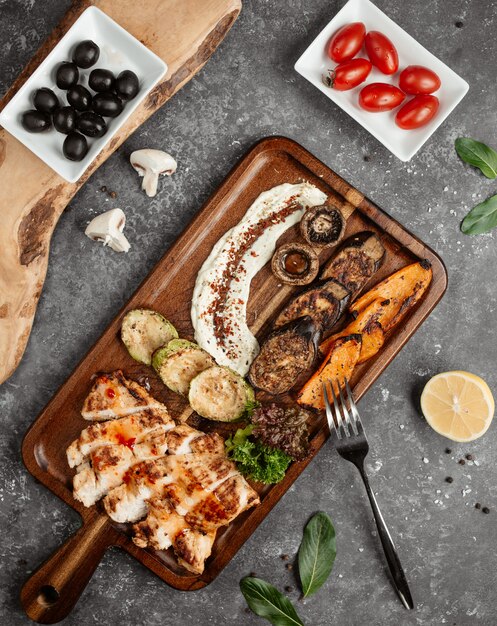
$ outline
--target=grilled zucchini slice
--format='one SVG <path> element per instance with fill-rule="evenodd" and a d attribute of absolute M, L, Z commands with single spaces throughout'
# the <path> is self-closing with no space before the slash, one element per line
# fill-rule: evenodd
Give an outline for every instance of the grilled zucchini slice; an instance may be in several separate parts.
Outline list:
<path fill-rule="evenodd" d="M 169 321 L 156 311 L 144 309 L 135 309 L 127 312 L 123 319 L 121 329 L 121 338 L 132 358 L 141 363 L 150 365 L 152 360 L 152 354 L 160 347 L 166 344 L 178 336 L 176 329 Z"/>
<path fill-rule="evenodd" d="M 241 376 L 229 368 L 220 366 L 214 366 L 204 371 L 194 378 L 191 382 L 188 398 L 191 407 L 200 415 L 211 420 L 225 422 L 232 422 L 249 416 L 252 412 L 256 405 L 254 390 Z"/>
<path fill-rule="evenodd" d="M 180 339 L 173 339 L 167 345 L 160 348 L 153 354 L 152 361 L 152 365 L 166 386 L 173 391 L 187 397 L 192 379 L 205 370 L 215 365 L 214 359 L 205 351 L 196 344 L 186 340 Z"/>

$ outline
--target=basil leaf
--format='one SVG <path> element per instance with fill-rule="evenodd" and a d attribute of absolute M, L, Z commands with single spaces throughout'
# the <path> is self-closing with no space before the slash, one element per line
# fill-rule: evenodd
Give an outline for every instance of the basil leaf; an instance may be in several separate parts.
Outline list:
<path fill-rule="evenodd" d="M 470 138 L 458 138 L 455 142 L 455 148 L 461 159 L 467 163 L 480 169 L 487 178 L 494 179 L 497 175 L 497 152 L 485 144 Z"/>
<path fill-rule="evenodd" d="M 336 555 L 335 531 L 332 522 L 326 513 L 318 511 L 310 520 L 305 528 L 303 538 L 299 550 L 298 557 L 299 571 L 304 597 L 314 594 L 325 582 L 332 570 Z"/>
<path fill-rule="evenodd" d="M 281 593 L 273 586 L 261 579 L 249 576 L 242 579 L 240 583 L 240 587 L 250 609 L 257 615 L 266 619 L 276 626 L 304 626 L 295 609 L 289 599 Z"/>
<path fill-rule="evenodd" d="M 461 227 L 462 232 L 468 235 L 475 235 L 485 233 L 497 226 L 497 195 L 494 195 L 483 202 L 475 206 L 466 216 L 462 222 Z"/>

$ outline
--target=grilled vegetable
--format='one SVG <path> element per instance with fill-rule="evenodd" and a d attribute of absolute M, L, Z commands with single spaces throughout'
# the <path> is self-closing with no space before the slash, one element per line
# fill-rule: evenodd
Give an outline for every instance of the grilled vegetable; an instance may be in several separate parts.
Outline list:
<path fill-rule="evenodd" d="M 235 421 L 248 416 L 252 413 L 256 405 L 254 392 L 251 386 L 239 375 L 227 367 L 213 366 L 198 374 L 191 382 L 188 397 L 191 408 L 203 417 L 216 421 L 227 422 Z"/>
<path fill-rule="evenodd" d="M 375 355 L 383 345 L 386 332 L 399 322 L 417 303 L 430 284 L 432 275 L 431 268 L 427 261 L 409 265 L 388 277 L 362 296 L 352 307 L 352 313 L 357 317 L 339 333 L 331 336 L 320 345 L 320 352 L 325 355 L 331 348 L 335 340 L 343 336 L 356 333 L 360 333 L 362 337 L 362 345 L 359 364 Z"/>
<path fill-rule="evenodd" d="M 350 379 L 352 373 L 359 359 L 361 348 L 361 335 L 356 334 L 338 338 L 333 345 L 328 355 L 318 370 L 308 381 L 298 394 L 297 401 L 300 405 L 321 410 L 325 408 L 322 388 L 323 382 L 329 380 L 333 381 L 333 386 L 335 393 L 338 393 L 338 387 L 342 385 L 345 378 Z"/>
<path fill-rule="evenodd" d="M 362 339 L 361 351 L 358 363 L 361 363 L 370 358 L 379 351 L 383 344 L 385 339 L 385 334 L 379 320 L 386 307 L 390 305 L 390 300 L 381 301 L 377 300 L 370 304 L 358 314 L 356 318 L 340 332 L 330 336 L 320 344 L 320 352 L 325 356 L 327 355 L 334 343 L 338 338 L 353 334 L 360 334 Z"/>
<path fill-rule="evenodd" d="M 338 281 L 351 292 L 352 299 L 356 295 L 379 268 L 383 259 L 385 251 L 383 246 L 376 235 L 369 231 L 364 231 L 347 239 L 338 251 L 326 265 L 321 275 L 321 279 L 333 278 Z"/>
<path fill-rule="evenodd" d="M 150 365 L 152 361 L 152 354 L 160 347 L 165 345 L 173 339 L 178 337 L 178 333 L 174 327 L 169 321 L 156 311 L 144 309 L 136 309 L 128 312 L 123 319 L 121 329 L 121 338 L 132 358 L 139 362 Z"/>
<path fill-rule="evenodd" d="M 360 313 L 374 301 L 379 300 L 383 303 L 383 310 L 377 318 L 385 333 L 402 319 L 414 306 L 422 296 L 430 284 L 432 277 L 431 264 L 424 260 L 409 265 L 402 268 L 379 283 L 360 298 L 351 306 L 351 311 Z M 388 305 L 384 302 L 388 300 Z"/>
<path fill-rule="evenodd" d="M 332 279 L 321 283 L 304 291 L 291 300 L 279 315 L 274 323 L 275 327 L 279 327 L 293 320 L 306 316 L 311 317 L 317 326 L 322 329 L 329 328 L 335 323 L 342 314 L 349 302 L 350 294 L 341 284 Z"/>
<path fill-rule="evenodd" d="M 345 221 L 342 214 L 339 209 L 329 205 L 321 205 L 307 209 L 300 222 L 300 230 L 303 237 L 309 244 L 319 246 L 326 247 L 336 245 L 343 235 L 345 225 Z"/>
<path fill-rule="evenodd" d="M 205 370 L 215 365 L 214 359 L 205 351 L 196 344 L 182 339 L 173 339 L 167 345 L 162 347 L 155 351 L 152 357 L 152 365 L 166 386 L 176 393 L 186 396 L 188 393 L 192 379 Z"/>
<path fill-rule="evenodd" d="M 272 270 L 276 277 L 284 283 L 294 285 L 306 285 L 312 282 L 316 277 L 319 271 L 319 260 L 317 255 L 311 246 L 298 242 L 293 242 L 288 244 L 280 246 L 275 252 L 272 258 L 271 266 Z"/>
<path fill-rule="evenodd" d="M 260 352 L 251 365 L 249 373 L 249 379 L 254 386 L 273 394 L 282 394 L 292 388 L 296 383 L 299 376 L 312 367 L 317 354 L 317 347 L 320 336 L 320 329 L 308 315 L 281 327 L 271 334 L 262 345 Z"/>

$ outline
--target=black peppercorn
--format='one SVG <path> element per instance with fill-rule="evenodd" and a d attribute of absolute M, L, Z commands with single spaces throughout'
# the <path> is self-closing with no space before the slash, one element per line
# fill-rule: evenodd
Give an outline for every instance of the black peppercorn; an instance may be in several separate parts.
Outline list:
<path fill-rule="evenodd" d="M 465 458 L 469 461 L 473 460 L 473 458 L 474 458 L 472 454 L 467 454 L 466 453 Z"/>
<path fill-rule="evenodd" d="M 475 502 L 475 509 L 479 509 L 477 510 L 481 509 L 481 505 L 478 501 L 476 504 Z"/>
<path fill-rule="evenodd" d="M 460 459 L 459 462 L 460 465 L 465 465 L 465 461 L 464 459 Z"/>
<path fill-rule="evenodd" d="M 287 586 L 285 586 L 285 591 L 289 593 L 293 591 L 293 587 L 289 585 Z"/>
<path fill-rule="evenodd" d="M 445 451 L 446 454 L 451 454 L 452 450 L 450 448 L 446 448 Z"/>
<path fill-rule="evenodd" d="M 451 476 L 447 476 L 449 477 L 446 477 L 445 481 L 448 483 L 452 483 L 453 482 L 453 478 Z"/>
<path fill-rule="evenodd" d="M 484 514 L 488 514 L 490 511 L 491 510 L 487 507 L 483 507 L 482 510 L 482 511 Z"/>

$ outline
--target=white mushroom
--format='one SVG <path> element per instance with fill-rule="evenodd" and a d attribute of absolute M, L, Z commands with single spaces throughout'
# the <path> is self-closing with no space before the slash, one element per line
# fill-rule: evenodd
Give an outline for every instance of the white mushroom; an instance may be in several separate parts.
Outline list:
<path fill-rule="evenodd" d="M 106 246 L 107 245 L 117 252 L 127 252 L 131 246 L 123 234 L 123 230 L 125 225 L 126 219 L 124 212 L 119 208 L 115 208 L 99 215 L 92 220 L 88 225 L 84 234 L 93 240 L 101 242 Z"/>
<path fill-rule="evenodd" d="M 130 162 L 133 168 L 143 177 L 142 188 L 150 198 L 156 195 L 159 175 L 171 175 L 177 170 L 177 164 L 174 158 L 169 154 L 161 150 L 149 149 L 142 149 L 133 152 L 130 156 Z"/>

